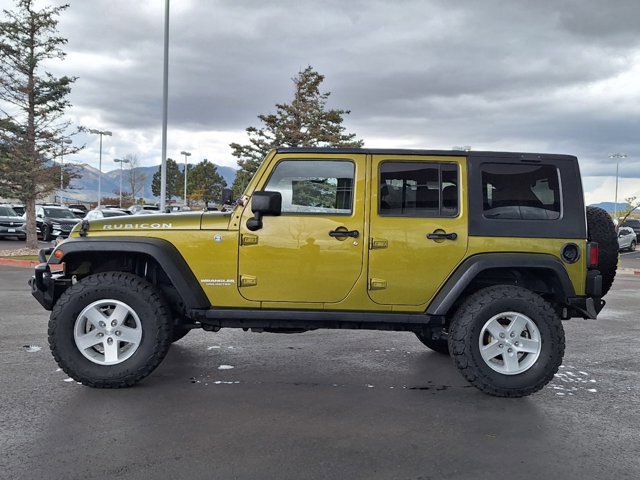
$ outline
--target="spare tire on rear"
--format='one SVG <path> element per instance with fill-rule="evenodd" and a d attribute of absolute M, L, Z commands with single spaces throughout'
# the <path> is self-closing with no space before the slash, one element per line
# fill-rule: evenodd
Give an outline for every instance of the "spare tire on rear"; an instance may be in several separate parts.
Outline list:
<path fill-rule="evenodd" d="M 602 275 L 602 296 L 606 295 L 613 283 L 617 268 L 619 247 L 615 227 L 611 218 L 607 212 L 603 209 L 598 207 L 588 206 L 586 210 L 588 241 L 597 242 L 599 246 L 599 264 L 598 268 Z"/>

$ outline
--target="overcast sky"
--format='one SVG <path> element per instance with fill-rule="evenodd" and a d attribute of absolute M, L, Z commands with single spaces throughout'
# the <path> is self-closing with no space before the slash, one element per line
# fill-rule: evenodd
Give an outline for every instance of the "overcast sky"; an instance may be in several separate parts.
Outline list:
<path fill-rule="evenodd" d="M 331 92 L 328 106 L 352 110 L 344 125 L 366 142 L 364 146 L 442 149 L 469 144 L 474 150 L 506 150 L 573 154 L 579 157 L 588 202 L 613 201 L 616 165 L 608 156 L 619 151 L 629 155 L 620 162 L 619 199 L 640 194 L 640 1 L 632 0 L 453 1 L 449 0 L 315 0 L 311 1 L 171 0 L 168 156 L 181 161 L 180 150 L 192 151 L 192 163 L 207 158 L 217 164 L 235 166 L 228 143 L 246 142 L 245 127 L 261 125 L 256 115 L 275 112 L 274 103 L 291 101 L 294 88 L 290 79 L 309 64 L 326 77 L 323 90 Z M 49 66 L 52 73 L 79 76 L 72 90 L 69 117 L 75 124 L 114 132 L 103 140 L 103 171 L 114 169 L 113 158 L 136 153 L 144 166 L 161 163 L 162 84 L 164 0 L 70 0 L 71 7 L 60 17 L 59 32 L 69 40 L 66 61 Z M 82 134 L 73 139 L 87 148 L 69 161 L 98 165 L 98 137 Z M 12 0 L 0 0 L 1 8 L 13 8 Z M 41 1 L 39 5 L 63 3 L 55 0 Z"/>

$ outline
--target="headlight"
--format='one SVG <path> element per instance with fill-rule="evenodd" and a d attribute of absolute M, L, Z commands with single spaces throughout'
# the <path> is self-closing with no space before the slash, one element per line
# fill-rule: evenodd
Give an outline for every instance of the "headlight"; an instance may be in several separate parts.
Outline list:
<path fill-rule="evenodd" d="M 52 226 L 53 229 L 56 230 L 61 230 L 62 228 L 63 227 L 59 224 L 53 223 Z"/>

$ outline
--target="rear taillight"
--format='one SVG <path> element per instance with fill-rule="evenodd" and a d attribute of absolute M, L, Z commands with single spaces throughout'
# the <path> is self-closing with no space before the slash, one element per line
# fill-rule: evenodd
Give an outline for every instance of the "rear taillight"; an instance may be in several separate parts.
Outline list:
<path fill-rule="evenodd" d="M 587 263 L 588 268 L 597 268 L 599 263 L 599 246 L 597 242 L 588 242 L 587 245 L 587 259 L 588 265 Z"/>

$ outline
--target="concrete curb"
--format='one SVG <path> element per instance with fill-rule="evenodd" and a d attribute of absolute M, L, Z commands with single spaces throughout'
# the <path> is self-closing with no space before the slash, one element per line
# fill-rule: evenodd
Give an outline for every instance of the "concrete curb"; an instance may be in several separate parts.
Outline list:
<path fill-rule="evenodd" d="M 14 259 L 3 257 L 0 260 L 0 266 L 9 266 L 27 268 L 32 268 L 36 265 L 40 263 L 39 261 Z"/>
<path fill-rule="evenodd" d="M 640 269 L 628 268 L 618 268 L 617 270 L 617 274 L 621 274 L 634 275 L 640 276 Z"/>

